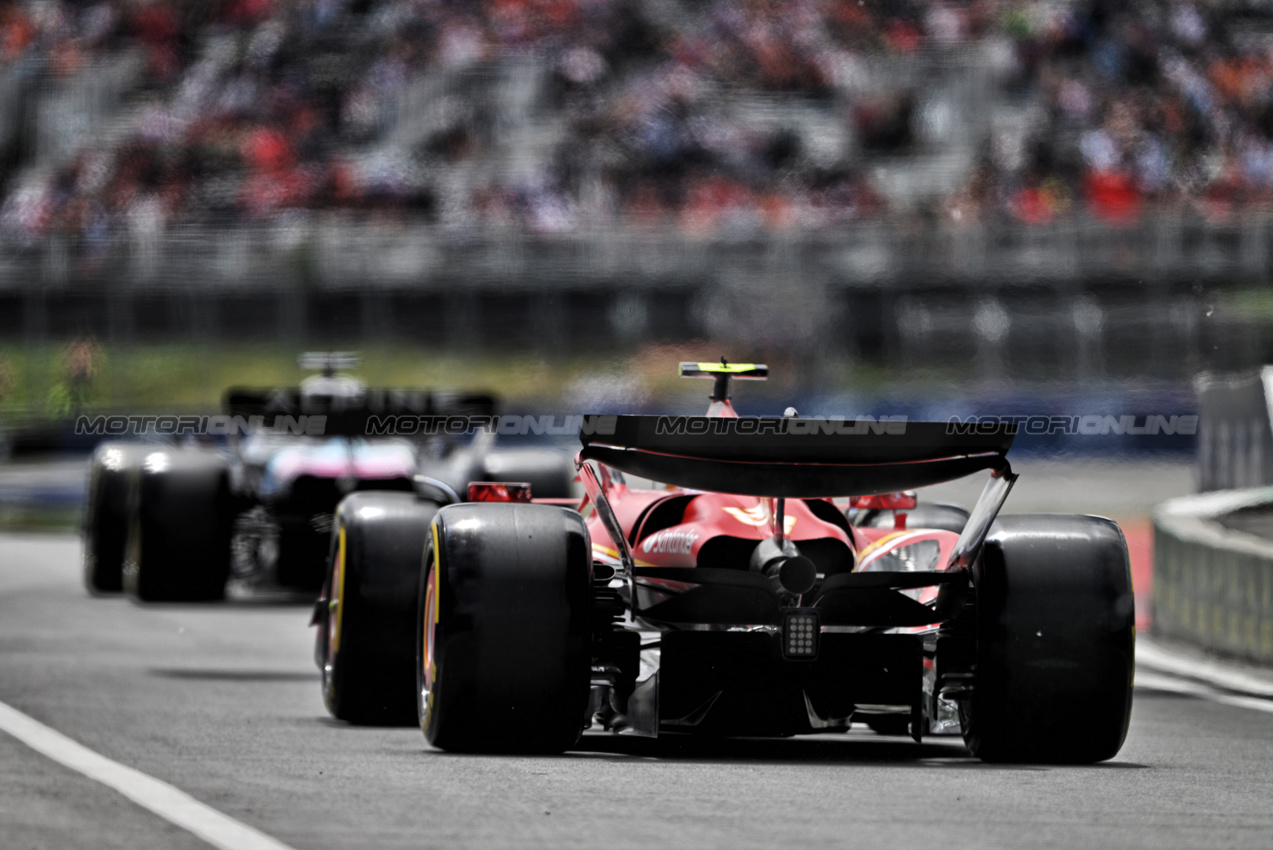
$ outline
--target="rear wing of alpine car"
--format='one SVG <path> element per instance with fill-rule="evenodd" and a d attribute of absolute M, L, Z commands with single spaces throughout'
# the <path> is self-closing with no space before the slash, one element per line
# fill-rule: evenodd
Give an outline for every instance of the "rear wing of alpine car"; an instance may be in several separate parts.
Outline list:
<path fill-rule="evenodd" d="M 278 423 L 292 423 L 302 416 L 324 416 L 321 435 L 353 437 L 389 434 L 473 433 L 473 418 L 492 418 L 497 411 L 497 400 L 490 394 L 381 388 L 365 388 L 354 397 L 305 393 L 298 387 L 262 388 L 235 387 L 225 391 L 223 409 L 227 415 L 251 421 L 258 416 L 263 428 L 286 433 L 287 427 Z M 393 420 L 402 417 L 411 417 L 410 427 L 403 427 Z"/>
<path fill-rule="evenodd" d="M 756 496 L 806 498 L 864 495 L 908 490 L 955 479 L 983 470 L 1008 471 L 1006 455 L 1016 434 L 1016 424 L 1006 423 L 963 428 L 940 422 L 704 417 L 634 415 L 598 418 L 614 428 L 583 429 L 581 461 L 594 460 L 626 473 L 694 489 Z"/>

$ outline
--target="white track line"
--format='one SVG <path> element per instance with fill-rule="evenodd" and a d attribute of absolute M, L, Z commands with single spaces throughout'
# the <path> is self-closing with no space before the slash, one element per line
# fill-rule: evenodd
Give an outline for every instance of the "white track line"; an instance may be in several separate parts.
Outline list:
<path fill-rule="evenodd" d="M 1138 635 L 1136 650 L 1136 659 L 1139 667 L 1186 679 L 1223 690 L 1273 699 L 1273 680 L 1267 675 L 1255 675 L 1235 663 L 1202 657 L 1196 654 L 1186 655 L 1164 649 L 1151 640 Z"/>
<path fill-rule="evenodd" d="M 1273 701 L 1256 697 L 1224 693 L 1194 682 L 1154 672 L 1138 669 L 1135 675 L 1135 684 L 1139 687 L 1188 695 L 1231 706 L 1273 714 Z"/>
<path fill-rule="evenodd" d="M 293 850 L 289 846 L 210 807 L 171 785 L 101 755 L 0 701 L 0 729 L 51 759 L 115 790 L 142 807 L 221 850 Z"/>

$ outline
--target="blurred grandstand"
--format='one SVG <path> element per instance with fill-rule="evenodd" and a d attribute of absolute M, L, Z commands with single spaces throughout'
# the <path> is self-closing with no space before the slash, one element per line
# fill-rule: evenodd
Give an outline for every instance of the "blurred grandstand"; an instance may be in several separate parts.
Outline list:
<path fill-rule="evenodd" d="M 1259 3 L 1059 2 L 798 0 L 794 2 L 577 0 L 494 0 L 484 3 L 413 0 L 192 0 L 188 2 L 9 0 L 1 25 L 8 138 L 5 235 L 18 245 L 58 232 L 97 245 L 115 235 L 279 215 L 290 210 L 397 211 L 454 229 L 514 227 L 548 234 L 586 227 L 665 223 L 702 235 L 725 229 L 784 231 L 913 214 L 948 227 L 1000 216 L 1032 225 L 1087 214 L 1112 223 L 1130 223 L 1146 212 L 1187 210 L 1217 221 L 1268 204 L 1273 194 L 1273 71 L 1268 50 L 1273 18 Z"/>
<path fill-rule="evenodd" d="M 1020 285 L 1068 288 L 1068 294 L 1039 308 L 1082 337 L 1121 309 L 1077 290 L 1122 284 L 1166 337 L 1197 336 L 1197 284 L 1266 281 L 1273 193 L 1273 9 L 1255 0 L 1195 3 L 1160 0 L 649 0 L 184 0 L 9 0 L 0 7 L 0 285 L 117 291 L 194 286 L 336 291 L 374 287 L 444 292 L 613 285 L 681 293 L 677 313 L 715 287 L 742 293 L 696 331 L 711 334 L 740 322 L 761 329 L 787 306 L 799 310 L 767 332 L 816 338 L 828 315 L 807 309 L 846 289 L 884 291 L 878 311 L 902 340 L 944 333 L 943 317 L 996 343 L 1006 332 L 1001 292 Z M 974 286 L 983 294 L 959 316 L 907 296 L 917 288 Z M 634 316 L 652 324 L 648 302 L 622 296 L 605 307 L 617 326 Z M 792 284 L 796 297 L 753 297 L 774 280 Z M 450 307 L 460 325 L 474 306 Z"/>

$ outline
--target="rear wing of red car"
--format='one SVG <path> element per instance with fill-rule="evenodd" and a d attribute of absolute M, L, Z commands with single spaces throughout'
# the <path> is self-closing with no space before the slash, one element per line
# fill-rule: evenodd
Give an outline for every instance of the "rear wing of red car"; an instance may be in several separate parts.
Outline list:
<path fill-rule="evenodd" d="M 632 584 L 636 566 L 628 541 L 606 495 L 607 477 L 598 465 L 693 489 L 764 497 L 805 498 L 865 495 L 909 490 L 988 470 L 992 472 L 946 564 L 946 570 L 967 570 L 979 555 L 990 527 L 1017 479 L 1006 458 L 1017 429 L 1013 423 L 962 428 L 948 423 L 850 420 L 651 416 L 586 417 L 580 437 L 583 447 L 577 459 L 581 480 L 619 554 L 623 576 Z M 933 608 L 933 622 L 951 615 L 963 605 L 963 583 L 943 584 Z"/>
<path fill-rule="evenodd" d="M 635 415 L 586 419 L 606 426 L 583 430 L 581 460 L 594 460 L 626 473 L 694 489 L 754 496 L 805 498 L 865 495 L 913 489 L 959 478 L 983 470 L 1007 470 L 1007 456 L 1017 429 L 1009 423 L 970 427 L 933 422 L 809 419 L 778 419 Z"/>

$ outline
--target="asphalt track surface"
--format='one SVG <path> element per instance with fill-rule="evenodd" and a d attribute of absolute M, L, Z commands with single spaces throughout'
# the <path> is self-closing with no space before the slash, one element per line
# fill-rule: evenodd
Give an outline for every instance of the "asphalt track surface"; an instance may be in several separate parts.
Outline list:
<path fill-rule="evenodd" d="M 861 732 L 820 738 L 718 741 L 668 739 L 652 742 L 589 733 L 574 751 L 560 757 L 470 757 L 432 751 L 415 728 L 356 728 L 330 720 L 321 704 L 306 606 L 241 602 L 212 606 L 140 606 L 119 598 L 89 598 L 79 584 L 79 543 L 70 536 L 0 536 L 0 700 L 104 756 L 162 781 L 293 848 L 758 847 L 1096 847 L 1273 847 L 1273 713 L 1172 691 L 1170 679 L 1145 673 L 1153 688 L 1138 685 L 1130 735 L 1116 761 L 1089 767 L 987 766 L 970 759 L 958 739 L 930 739 L 923 744 Z M 118 794 L 0 732 L 0 848 L 197 848 L 207 844 Z"/>

